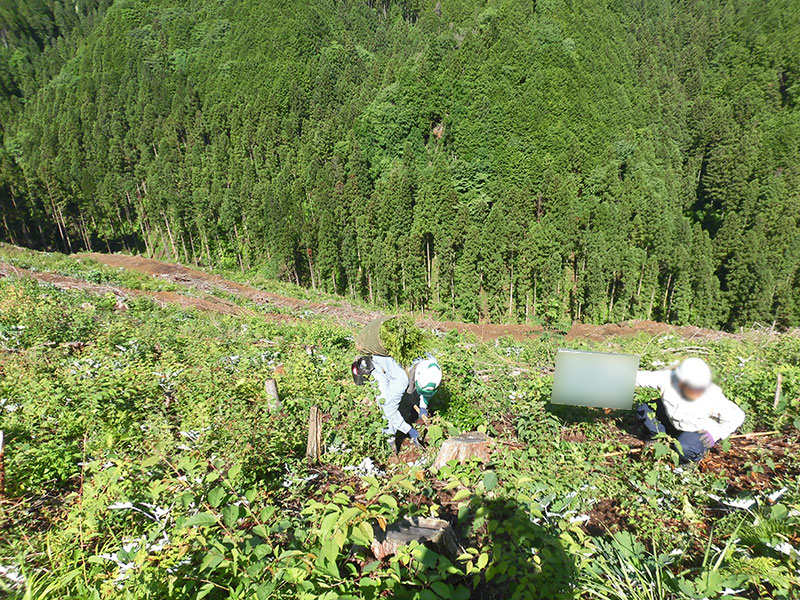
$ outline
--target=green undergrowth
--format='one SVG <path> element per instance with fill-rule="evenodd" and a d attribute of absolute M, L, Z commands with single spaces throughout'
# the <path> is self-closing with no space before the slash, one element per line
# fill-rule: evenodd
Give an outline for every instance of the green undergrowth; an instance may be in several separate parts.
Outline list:
<path fill-rule="evenodd" d="M 146 298 L 135 298 L 120 312 L 113 296 L 61 290 L 28 279 L 0 278 L 0 427 L 5 437 L 6 500 L 0 503 L 0 591 L 11 598 L 396 598 L 668 598 L 755 597 L 791 598 L 798 586 L 800 460 L 791 445 L 797 442 L 800 408 L 800 337 L 755 334 L 711 340 L 645 335 L 596 343 L 568 342 L 553 333 L 525 343 L 506 338 L 488 344 L 454 331 L 434 336 L 431 349 L 446 375 L 441 391 L 432 401 L 427 453 L 410 463 L 392 464 L 374 385 L 355 387 L 349 373 L 356 331 L 317 317 L 284 324 L 258 316 L 231 317 L 157 305 Z M 560 346 L 641 354 L 643 368 L 664 368 L 689 354 L 708 359 L 723 390 L 748 413 L 743 431 L 780 430 L 789 447 L 782 453 L 752 451 L 750 462 L 725 471 L 677 464 L 675 453 L 661 441 L 630 457 L 630 413 L 550 407 L 551 367 Z M 370 549 L 375 534 L 402 516 L 441 517 L 451 522 L 459 548 L 446 551 L 413 543 L 379 562 Z M 436 472 L 428 465 L 447 436 L 478 429 L 496 439 L 489 463 L 448 464 Z M 305 459 L 309 407 L 322 411 L 324 452 L 319 465 Z M 281 402 L 277 406 L 264 387 L 266 378 L 276 378 Z M 722 445 L 715 461 L 737 452 Z M 638 391 L 637 400 L 652 400 L 652 392 Z M 784 382 L 775 404 L 777 374 Z"/>
<path fill-rule="evenodd" d="M 350 306 L 366 310 L 376 310 L 375 306 L 362 299 L 352 295 L 345 297 L 325 292 L 313 287 L 305 287 L 288 282 L 279 280 L 272 269 L 261 266 L 256 266 L 244 269 L 233 269 L 222 266 L 216 266 L 212 268 L 201 268 L 207 272 L 219 275 L 229 280 L 248 285 L 258 289 L 296 299 L 323 304 L 333 307 L 341 307 Z"/>
<path fill-rule="evenodd" d="M 188 285 L 173 283 L 164 279 L 121 267 L 116 268 L 105 265 L 89 257 L 37 251 L 6 244 L 0 243 L 0 260 L 17 267 L 35 272 L 52 273 L 73 278 L 91 283 L 147 292 L 171 292 L 190 297 L 202 297 L 211 296 L 259 313 L 274 314 L 301 315 L 301 311 L 291 310 L 267 304 L 257 304 L 242 295 L 217 288 L 212 288 L 205 292 Z"/>
<path fill-rule="evenodd" d="M 59 275 L 81 279 L 92 283 L 123 287 L 131 289 L 153 291 L 185 291 L 185 287 L 130 270 L 106 266 L 91 258 L 66 255 L 58 253 L 43 252 L 31 250 L 7 244 L 0 243 L 0 260 L 8 263 L 16 267 L 38 272 L 54 273 Z"/>

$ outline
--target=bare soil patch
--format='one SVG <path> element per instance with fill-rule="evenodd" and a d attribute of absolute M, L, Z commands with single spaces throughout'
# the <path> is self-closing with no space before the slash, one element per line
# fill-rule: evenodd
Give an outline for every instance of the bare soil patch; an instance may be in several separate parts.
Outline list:
<path fill-rule="evenodd" d="M 600 536 L 607 533 L 612 533 L 628 528 L 627 519 L 622 513 L 619 501 L 615 499 L 603 498 L 588 512 L 589 520 L 583 525 L 583 529 L 592 536 Z"/>
<path fill-rule="evenodd" d="M 0 277 L 16 276 L 21 277 L 30 277 L 42 282 L 49 283 L 62 290 L 81 290 L 100 295 L 110 293 L 117 297 L 120 302 L 120 308 L 124 308 L 124 301 L 129 298 L 145 296 L 151 298 L 162 306 L 168 304 L 177 304 L 185 308 L 194 308 L 205 311 L 231 315 L 255 315 L 254 312 L 226 300 L 209 296 L 200 298 L 187 296 L 174 292 L 138 290 L 103 284 L 97 284 L 80 279 L 51 273 L 31 271 L 0 262 Z"/>
<path fill-rule="evenodd" d="M 366 310 L 343 302 L 336 306 L 288 297 L 259 289 L 179 264 L 169 263 L 143 257 L 117 254 L 86 253 L 79 256 L 85 256 L 109 266 L 129 269 L 208 292 L 215 289 L 237 294 L 259 304 L 267 304 L 295 311 L 309 311 L 316 315 L 326 315 L 346 324 L 365 324 L 382 313 Z M 651 321 L 630 321 L 622 323 L 603 325 L 594 325 L 575 323 L 566 336 L 567 340 L 583 339 L 601 341 L 618 336 L 627 336 L 645 333 L 652 335 L 671 333 L 685 338 L 716 339 L 729 335 L 722 332 L 694 327 L 679 327 Z M 463 333 L 472 333 L 481 340 L 489 341 L 508 336 L 521 341 L 537 338 L 546 331 L 543 327 L 521 324 L 513 325 L 440 321 L 423 318 L 418 321 L 421 326 L 439 329 L 443 331 L 456 330 Z"/>
<path fill-rule="evenodd" d="M 251 286 L 228 280 L 216 275 L 210 274 L 178 264 L 168 263 L 142 257 L 116 254 L 87 253 L 80 255 L 90 258 L 108 266 L 125 268 L 205 291 L 220 290 L 237 294 L 257 304 L 274 306 L 297 311 L 308 310 L 317 315 L 327 315 L 343 322 L 354 321 L 359 324 L 366 324 L 380 313 L 367 311 L 344 303 L 339 307 L 292 298 L 258 289 Z"/>
<path fill-rule="evenodd" d="M 677 326 L 646 320 L 634 320 L 626 322 L 601 325 L 594 325 L 575 322 L 565 337 L 566 340 L 578 340 L 603 341 L 610 338 L 621 336 L 630 336 L 645 333 L 654 336 L 669 333 L 688 339 L 719 339 L 733 335 L 723 332 L 691 326 Z"/>

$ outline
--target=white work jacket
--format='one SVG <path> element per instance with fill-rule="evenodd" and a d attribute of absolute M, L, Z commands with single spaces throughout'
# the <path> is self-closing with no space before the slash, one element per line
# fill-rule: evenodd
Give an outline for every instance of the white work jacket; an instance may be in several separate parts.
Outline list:
<path fill-rule="evenodd" d="M 412 427 L 404 420 L 399 411 L 400 402 L 409 383 L 408 376 L 402 366 L 393 358 L 385 356 L 372 356 L 374 369 L 372 374 L 378 384 L 380 392 L 378 399 L 388 423 L 387 433 L 393 434 L 398 431 L 408 434 Z"/>
<path fill-rule="evenodd" d="M 745 413 L 737 405 L 726 398 L 719 386 L 713 384 L 696 400 L 689 400 L 682 395 L 677 378 L 673 370 L 668 369 L 653 372 L 641 371 L 637 372 L 636 385 L 640 387 L 657 388 L 661 393 L 661 397 L 666 413 L 674 427 L 679 431 L 690 432 L 708 431 L 717 441 L 727 438 L 744 423 Z"/>

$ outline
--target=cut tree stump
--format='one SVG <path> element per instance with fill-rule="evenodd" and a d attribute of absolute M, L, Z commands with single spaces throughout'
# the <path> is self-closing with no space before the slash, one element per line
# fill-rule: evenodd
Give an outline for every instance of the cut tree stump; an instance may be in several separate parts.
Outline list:
<path fill-rule="evenodd" d="M 268 397 L 268 403 L 270 410 L 279 410 L 283 407 L 279 397 L 276 379 L 271 378 L 265 379 L 265 391 Z"/>
<path fill-rule="evenodd" d="M 321 454 L 321 414 L 317 406 L 312 406 L 310 410 L 309 419 L 309 430 L 306 454 L 307 458 L 313 463 L 318 462 Z"/>
<path fill-rule="evenodd" d="M 492 439 L 483 433 L 475 432 L 467 432 L 448 439 L 443 443 L 435 460 L 432 466 L 435 469 L 439 469 L 451 460 L 455 460 L 462 464 L 473 458 L 477 458 L 482 462 L 486 462 L 491 454 L 492 444 Z"/>
<path fill-rule="evenodd" d="M 374 525 L 374 538 L 371 549 L 376 558 L 381 560 L 396 553 L 400 547 L 414 541 L 424 544 L 430 544 L 441 553 L 453 556 L 460 554 L 462 550 L 448 522 L 441 519 L 413 517 L 407 517 L 387 526 L 385 532 L 378 525 Z"/>

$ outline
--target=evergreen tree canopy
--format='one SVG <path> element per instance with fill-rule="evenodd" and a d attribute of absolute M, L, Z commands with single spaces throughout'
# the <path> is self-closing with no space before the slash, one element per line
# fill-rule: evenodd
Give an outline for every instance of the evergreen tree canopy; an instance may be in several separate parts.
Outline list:
<path fill-rule="evenodd" d="M 800 5 L 794 0 L 755 3 L 745 0 L 535 0 L 266 1 L 256 0 L 3 0 L 0 9 L 0 238 L 25 245 L 61 249 L 137 250 L 177 260 L 239 268 L 262 266 L 276 277 L 393 306 L 427 309 L 469 320 L 610 321 L 643 318 L 716 327 L 736 327 L 757 322 L 800 325 Z"/>

